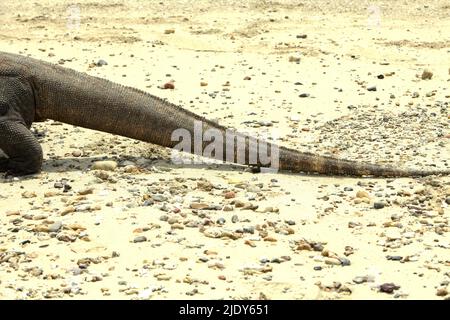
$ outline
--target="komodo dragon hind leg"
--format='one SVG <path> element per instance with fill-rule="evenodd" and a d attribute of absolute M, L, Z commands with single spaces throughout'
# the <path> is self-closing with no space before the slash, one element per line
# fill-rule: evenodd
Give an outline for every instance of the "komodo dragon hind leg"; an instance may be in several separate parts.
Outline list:
<path fill-rule="evenodd" d="M 43 156 L 42 148 L 34 136 L 25 125 L 19 122 L 11 121 L 4 121 L 0 120 L 0 149 L 9 157 L 5 159 L 0 158 L 0 171 L 2 170 L 14 175 L 23 175 L 32 174 L 40 172 L 42 164 Z"/>

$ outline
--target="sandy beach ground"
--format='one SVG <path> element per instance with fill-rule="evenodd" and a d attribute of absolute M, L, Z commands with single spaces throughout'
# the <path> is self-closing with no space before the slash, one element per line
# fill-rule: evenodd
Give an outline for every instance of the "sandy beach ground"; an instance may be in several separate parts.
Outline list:
<path fill-rule="evenodd" d="M 329 177 L 297 174 L 251 173 L 239 167 L 220 165 L 175 166 L 170 160 L 170 151 L 146 143 L 49 121 L 32 125 L 45 153 L 43 172 L 35 176 L 17 179 L 0 179 L 0 299 L 449 299 L 450 295 L 450 177 L 388 179 Z M 424 1 L 292 1 L 129 1 L 23 1 L 1 0 L 0 5 L 0 50 L 34 57 L 150 92 L 224 125 L 255 134 L 265 134 L 283 145 L 303 151 L 362 161 L 421 169 L 450 169 L 450 18 L 450 1 Z M 115 161 L 119 167 L 113 171 L 93 170 L 93 163 L 102 160 Z M 159 87 L 172 80 L 176 89 L 163 90 Z M 424 69 L 431 71 L 431 79 L 421 79 Z"/>

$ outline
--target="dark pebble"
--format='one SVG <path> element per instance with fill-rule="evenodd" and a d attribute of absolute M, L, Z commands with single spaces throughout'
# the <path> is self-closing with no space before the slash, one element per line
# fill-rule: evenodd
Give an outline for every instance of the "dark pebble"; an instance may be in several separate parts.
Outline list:
<path fill-rule="evenodd" d="M 144 236 L 140 236 L 136 237 L 133 241 L 134 243 L 138 243 L 147 241 L 147 238 Z"/>
<path fill-rule="evenodd" d="M 243 228 L 244 233 L 247 233 L 254 234 L 255 230 L 256 229 L 252 226 L 248 227 L 243 227 Z"/>
<path fill-rule="evenodd" d="M 392 256 L 388 255 L 387 257 L 386 255 L 387 260 L 397 261 L 401 261 L 403 257 L 401 256 Z"/>
<path fill-rule="evenodd" d="M 379 288 L 380 292 L 389 293 L 387 294 L 392 294 L 394 290 L 397 290 L 401 287 L 399 286 L 398 286 L 393 283 L 385 283 L 379 286 L 381 287 Z"/>
<path fill-rule="evenodd" d="M 319 252 L 323 251 L 324 248 L 322 244 L 318 243 L 314 243 L 313 245 L 312 243 L 312 247 L 314 251 L 319 251 Z"/>
<path fill-rule="evenodd" d="M 382 202 L 375 202 L 374 204 L 374 208 L 377 209 L 381 209 L 385 207 L 385 204 Z"/>

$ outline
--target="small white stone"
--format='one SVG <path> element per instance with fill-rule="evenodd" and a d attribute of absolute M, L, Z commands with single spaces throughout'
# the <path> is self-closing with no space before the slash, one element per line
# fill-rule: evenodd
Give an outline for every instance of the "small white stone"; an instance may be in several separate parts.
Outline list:
<path fill-rule="evenodd" d="M 400 232 L 395 228 L 391 228 L 387 230 L 386 229 L 385 235 L 387 239 L 387 240 L 392 241 L 396 240 L 401 239 L 402 236 Z"/>
<path fill-rule="evenodd" d="M 117 162 L 113 161 L 97 161 L 92 165 L 92 169 L 94 170 L 113 171 L 117 168 L 118 165 Z"/>

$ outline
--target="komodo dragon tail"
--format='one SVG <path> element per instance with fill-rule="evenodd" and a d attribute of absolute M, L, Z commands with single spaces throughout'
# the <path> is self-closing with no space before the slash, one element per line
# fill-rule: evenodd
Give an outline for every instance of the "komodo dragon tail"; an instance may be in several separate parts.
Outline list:
<path fill-rule="evenodd" d="M 258 147 L 251 143 L 248 137 L 244 138 L 244 144 L 235 143 L 235 138 L 226 138 L 226 128 L 171 103 L 137 89 L 120 85 L 109 81 L 33 59 L 26 58 L 20 63 L 28 65 L 33 75 L 34 87 L 36 99 L 36 114 L 43 119 L 51 119 L 78 126 L 119 135 L 171 148 L 176 147 L 179 142 L 173 139 L 172 134 L 178 129 L 183 129 L 191 135 L 191 152 L 195 152 L 196 123 L 202 122 L 202 134 L 211 128 L 221 133 L 223 137 L 223 160 L 257 167 L 278 166 L 279 170 L 335 175 L 397 177 L 420 176 L 450 174 L 450 169 L 432 171 L 412 170 L 338 159 L 301 152 L 283 147 L 279 148 L 278 163 L 263 163 L 259 158 L 252 162 L 251 155 L 257 153 Z M 268 143 L 267 149 L 272 150 L 275 145 Z M 231 156 L 227 155 L 226 149 L 231 150 Z M 208 142 L 204 142 L 200 145 L 205 148 Z M 238 158 L 243 153 L 244 157 Z"/>
<path fill-rule="evenodd" d="M 244 135 L 239 134 L 231 138 L 226 136 L 226 128 L 173 104 L 152 95 L 136 89 L 119 85 L 106 80 L 64 70 L 67 79 L 61 87 L 55 80 L 54 87 L 60 86 L 59 90 L 48 90 L 46 99 L 49 107 L 46 114 L 49 118 L 79 126 L 132 138 L 171 148 L 176 147 L 179 141 L 173 139 L 172 134 L 180 129 L 187 130 L 191 138 L 191 145 L 188 151 L 195 153 L 195 139 L 199 136 L 195 126 L 201 123 L 201 136 L 212 129 L 220 133 L 223 138 L 223 151 L 221 156 L 217 153 L 211 155 L 220 160 L 227 160 L 231 162 L 260 167 L 273 166 L 281 170 L 332 175 L 392 177 L 405 177 L 450 174 L 450 170 L 439 170 L 433 171 L 411 170 L 339 159 L 302 152 L 282 147 L 278 147 L 278 158 L 271 157 L 271 162 L 262 162 L 259 156 L 251 162 L 251 154 L 258 154 L 258 147 L 265 143 L 261 141 L 252 144 L 246 135 L 243 139 L 244 143 L 238 144 L 236 140 Z M 269 156 L 277 146 L 269 143 L 266 145 Z M 200 154 L 205 155 L 203 151 L 209 142 L 202 141 Z M 226 151 L 232 149 L 231 156 Z"/>

